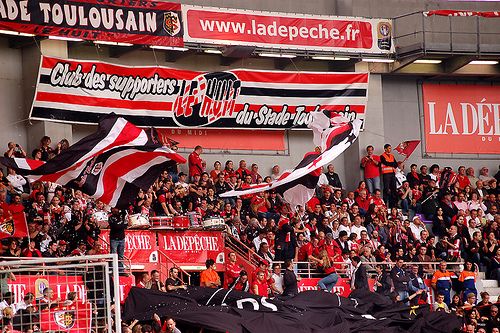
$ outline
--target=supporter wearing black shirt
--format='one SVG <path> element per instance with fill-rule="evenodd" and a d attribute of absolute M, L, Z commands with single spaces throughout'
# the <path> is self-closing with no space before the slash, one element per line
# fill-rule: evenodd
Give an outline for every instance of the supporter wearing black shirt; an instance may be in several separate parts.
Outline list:
<path fill-rule="evenodd" d="M 183 289 L 187 289 L 186 285 L 180 280 L 179 275 L 178 277 L 179 272 L 178 268 L 174 267 L 172 267 L 169 271 L 169 277 L 166 279 L 165 284 L 165 288 L 167 292 L 176 291 L 174 290 Z"/>
<path fill-rule="evenodd" d="M 286 296 L 294 296 L 298 294 L 298 279 L 293 270 L 293 264 L 292 260 L 288 259 L 284 261 L 285 271 L 283 275 L 283 295 Z"/>
<path fill-rule="evenodd" d="M 123 264 L 125 245 L 125 231 L 129 225 L 126 221 L 124 212 L 120 211 L 121 210 L 115 207 L 111 211 L 111 215 L 108 219 L 110 231 L 109 238 L 110 236 L 110 253 L 117 253 L 119 261 L 119 266 L 121 272 L 123 269 Z"/>

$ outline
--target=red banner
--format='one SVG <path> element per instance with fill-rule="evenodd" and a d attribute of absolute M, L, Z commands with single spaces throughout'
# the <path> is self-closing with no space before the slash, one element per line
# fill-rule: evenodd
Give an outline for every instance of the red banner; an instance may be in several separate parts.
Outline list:
<path fill-rule="evenodd" d="M 158 1 L 145 0 L 141 1 L 87 0 L 31 1 L 13 0 L 0 2 L 0 29 L 44 36 L 55 36 L 74 39 L 115 42 L 135 44 L 173 46 L 183 46 L 181 15 L 181 8 L 180 4 Z"/>
<path fill-rule="evenodd" d="M 223 262 L 224 250 L 224 240 L 221 232 L 197 231 L 175 231 L 161 232 L 158 233 L 159 248 L 166 253 L 167 256 L 177 263 L 188 263 L 194 265 L 204 266 L 207 259 L 213 259 L 218 263 Z"/>
<path fill-rule="evenodd" d="M 423 103 L 424 117 L 425 143 L 426 152 L 431 153 L 495 154 L 500 154 L 500 86 L 471 85 L 441 84 L 424 83 L 423 88 Z"/>
<path fill-rule="evenodd" d="M 19 213 L 15 213 L 11 219 L 4 219 L 0 223 L 0 239 L 12 237 L 20 238 L 28 236 L 28 232 L 27 225 L 26 216 L 24 212 Z"/>
<path fill-rule="evenodd" d="M 173 128 L 180 127 L 197 131 L 202 127 L 269 130 L 297 128 L 306 128 L 312 117 L 310 113 L 316 111 L 326 111 L 331 114 L 340 114 L 352 120 L 365 118 L 369 73 L 333 72 L 301 72 L 261 71 L 237 69 L 217 72 L 201 72 L 154 66 L 126 66 L 94 61 L 62 59 L 43 56 L 41 61 L 37 87 L 30 117 L 32 119 L 77 123 L 97 123 L 102 114 L 114 112 L 125 117 L 136 125 Z"/>
<path fill-rule="evenodd" d="M 345 278 L 339 278 L 339 279 L 335 286 L 333 287 L 332 292 L 337 292 L 341 296 L 348 297 L 351 291 L 350 280 Z M 310 290 L 318 290 L 317 282 L 321 279 L 317 278 L 304 278 L 298 282 L 298 286 L 299 292 Z M 431 279 L 424 279 L 424 283 L 426 284 L 429 289 L 428 298 L 428 303 L 431 304 L 434 302 L 434 291 L 431 285 Z M 368 282 L 370 290 L 373 291 L 375 280 L 369 277 Z"/>
<path fill-rule="evenodd" d="M 76 292 L 77 294 L 79 304 L 85 304 L 87 299 L 87 289 L 82 276 L 74 276 L 44 275 L 16 275 L 16 281 L 9 281 L 9 291 L 13 292 L 15 297 L 15 302 L 20 302 L 28 292 L 32 292 L 38 300 L 43 297 L 43 290 L 48 287 L 54 290 L 54 297 L 65 301 L 69 292 Z M 133 275 L 128 277 L 122 276 L 119 277 L 120 299 L 123 302 L 131 286 L 135 285 L 135 280 Z"/>
<path fill-rule="evenodd" d="M 90 304 L 87 303 L 83 305 L 77 304 L 76 306 L 58 307 L 48 310 L 44 310 L 40 312 L 40 329 L 43 331 L 53 331 L 73 333 L 86 333 L 91 331 L 92 309 Z"/>
<path fill-rule="evenodd" d="M 144 263 L 157 262 L 158 256 L 157 251 L 158 249 L 156 243 L 156 234 L 149 230 L 132 230 L 128 229 L 125 233 L 125 251 L 124 255 L 133 263 Z M 102 230 L 100 236 L 104 240 L 103 245 L 103 249 L 109 252 L 108 244 L 110 244 L 109 235 L 109 230 Z"/>
<path fill-rule="evenodd" d="M 315 16 L 309 15 L 292 14 L 216 8 L 182 5 L 184 29 L 184 38 L 186 42 L 219 44 L 257 46 L 282 49 L 307 49 L 311 50 L 380 53 L 389 53 L 394 51 L 392 39 L 392 21 L 385 19 L 368 19 L 352 17 Z"/>
<path fill-rule="evenodd" d="M 477 11 L 455 10 L 431 10 L 433 11 L 429 11 L 423 12 L 424 16 L 431 16 L 435 15 L 442 16 L 452 16 L 463 17 L 478 16 L 488 18 L 500 18 L 500 12 L 498 11 L 487 11 L 483 12 Z"/>

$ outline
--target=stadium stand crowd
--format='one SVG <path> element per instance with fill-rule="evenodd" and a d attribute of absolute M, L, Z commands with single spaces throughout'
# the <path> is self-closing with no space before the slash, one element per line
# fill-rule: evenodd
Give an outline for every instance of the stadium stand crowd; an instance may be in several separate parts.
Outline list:
<path fill-rule="evenodd" d="M 146 216 L 184 215 L 189 212 L 195 212 L 204 218 L 219 217 L 223 219 L 228 233 L 259 255 L 260 265 L 253 273 L 241 270 L 234 253 L 228 257 L 223 282 L 215 271 L 213 259 L 206 262 L 207 270 L 201 273 L 201 285 L 216 288 L 222 285 L 260 295 L 293 295 L 297 292 L 297 268 L 294 262 L 309 263 L 322 276 L 318 288 L 332 292 L 341 272 L 350 278 L 352 289 L 368 288 L 368 269 L 375 278 L 374 292 L 384 294 L 399 303 L 422 304 L 428 301 L 428 288 L 422 280 L 429 278 L 437 296 L 432 308 L 437 311 L 451 312 L 463 318 L 465 332 L 498 332 L 500 321 L 498 310 L 487 293 L 481 293 L 479 302 L 475 283 L 480 269 L 486 272 L 486 277 L 500 281 L 500 215 L 498 211 L 500 170 L 492 177 L 485 166 L 476 174 L 472 167 L 460 166 L 457 171 L 434 164 L 430 166 L 412 164 L 406 173 L 404 163 L 396 161 L 389 145 L 385 145 L 383 154 L 375 155 L 373 146 L 367 147 L 367 154 L 359 161 L 365 175 L 356 189 L 346 189 L 331 164 L 321 176 L 315 195 L 305 206 L 290 209 L 276 190 L 230 198 L 219 198 L 220 193 L 276 179 L 285 166 L 275 165 L 269 173 L 260 171 L 258 164 L 239 161 L 214 162 L 213 168 L 208 168 L 202 157 L 203 147 L 197 146 L 188 158 L 188 175 L 175 167 L 165 171 L 148 191 L 141 191 L 125 212 L 92 200 L 80 191 L 51 184 L 35 182 L 31 183 L 11 169 L 0 173 L 0 215 L 5 219 L 26 212 L 29 236 L 23 239 L 7 238 L 2 240 L 0 256 L 4 258 L 27 257 L 61 257 L 103 253 L 99 236 L 101 228 L 110 228 L 110 248 L 123 259 L 125 231 L 128 227 L 127 214 L 139 213 Z M 13 319 L 22 309 L 21 304 L 12 304 L 12 293 L 7 291 L 6 282 L 15 276 L 0 273 L 1 290 L 0 315 L 4 329 L 12 326 Z M 178 280 L 179 269 L 173 268 L 164 284 L 156 271 L 144 274 L 136 285 L 168 292 L 187 287 Z M 145 332 L 175 332 L 175 323 L 172 318 L 154 318 L 151 323 L 122 324 L 124 331 Z M 44 162 L 70 145 L 63 139 L 52 149 L 50 137 L 44 137 L 31 157 Z M 5 157 L 26 157 L 25 149 L 10 141 Z M 463 269 L 450 269 L 449 262 L 464 262 Z M 36 306 L 32 296 L 27 295 L 24 306 Z M 440 263 L 435 271 L 433 265 L 405 265 L 409 263 Z"/>

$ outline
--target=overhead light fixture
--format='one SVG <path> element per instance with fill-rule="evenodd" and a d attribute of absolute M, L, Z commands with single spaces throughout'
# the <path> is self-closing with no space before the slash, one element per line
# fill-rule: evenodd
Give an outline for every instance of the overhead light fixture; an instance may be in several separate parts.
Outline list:
<path fill-rule="evenodd" d="M 5 30 L 0 30 L 0 34 L 12 35 L 16 36 L 33 37 L 36 35 L 32 34 L 20 32 Z"/>
<path fill-rule="evenodd" d="M 222 54 L 222 51 L 217 49 L 205 49 L 204 52 L 210 54 Z"/>
<path fill-rule="evenodd" d="M 394 61 L 393 59 L 381 58 L 363 58 L 362 61 L 364 62 L 381 63 L 393 63 Z"/>
<path fill-rule="evenodd" d="M 48 38 L 52 40 L 60 40 L 65 41 L 78 42 L 83 41 L 83 39 L 77 38 L 68 37 L 58 36 L 49 36 Z"/>
<path fill-rule="evenodd" d="M 414 61 L 415 64 L 438 64 L 442 63 L 442 60 L 436 59 L 419 59 Z"/>
<path fill-rule="evenodd" d="M 104 45 L 119 46 L 133 46 L 133 44 L 129 43 L 118 42 L 108 41 L 102 41 L 96 40 L 95 39 L 94 44 Z"/>
<path fill-rule="evenodd" d="M 182 52 L 190 50 L 187 48 L 178 47 L 164 46 L 150 45 L 149 47 L 152 49 L 164 50 L 173 51 L 182 51 Z"/>
<path fill-rule="evenodd" d="M 273 53 L 259 53 L 258 55 L 262 57 L 280 58 L 294 58 L 297 56 L 292 54 Z"/>
<path fill-rule="evenodd" d="M 350 57 L 334 56 L 312 56 L 311 59 L 317 60 L 334 61 L 349 61 L 350 59 Z"/>
<path fill-rule="evenodd" d="M 499 63 L 499 61 L 493 60 L 474 60 L 470 62 L 469 61 L 469 65 L 495 65 Z"/>

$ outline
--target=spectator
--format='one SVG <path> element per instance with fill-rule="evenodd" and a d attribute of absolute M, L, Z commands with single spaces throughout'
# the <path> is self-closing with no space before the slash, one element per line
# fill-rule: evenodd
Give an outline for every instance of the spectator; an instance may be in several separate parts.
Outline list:
<path fill-rule="evenodd" d="M 188 288 L 187 287 L 184 283 L 179 277 L 179 269 L 176 267 L 171 267 L 169 271 L 169 276 L 167 279 L 165 283 L 165 289 L 168 293 L 169 292 L 177 290 L 185 290 Z"/>
<path fill-rule="evenodd" d="M 120 272 L 124 272 L 124 265 L 123 265 L 125 246 L 125 231 L 127 228 L 129 223 L 125 221 L 125 213 L 118 208 L 114 207 L 111 211 L 111 215 L 108 219 L 110 230 L 109 236 L 110 242 L 110 253 L 117 253 L 119 262 L 119 266 Z"/>
<path fill-rule="evenodd" d="M 300 281 L 300 277 L 297 277 L 293 269 L 293 261 L 289 259 L 287 259 L 284 263 L 285 272 L 283 275 L 283 295 L 286 296 L 294 296 L 298 294 L 298 281 Z"/>
<path fill-rule="evenodd" d="M 334 287 L 338 281 L 339 277 L 327 251 L 323 249 L 319 254 L 318 264 L 318 268 L 320 268 L 324 276 L 318 281 L 318 285 L 319 289 L 326 291 L 331 292 Z"/>
<path fill-rule="evenodd" d="M 229 285 L 229 289 L 233 289 L 235 290 L 249 292 L 250 288 L 247 271 L 243 270 L 242 270 L 239 275 L 237 279 L 233 281 L 233 283 Z"/>
<path fill-rule="evenodd" d="M 326 172 L 321 174 L 318 183 L 319 186 L 328 187 L 332 190 L 342 190 L 342 184 L 340 180 L 340 178 L 338 174 L 334 172 L 334 168 L 335 169 L 333 164 L 329 164 L 327 167 L 327 171 Z"/>
<path fill-rule="evenodd" d="M 200 275 L 200 285 L 204 287 L 215 288 L 221 287 L 221 283 L 220 278 L 217 272 L 216 271 L 215 261 L 212 259 L 207 259 L 205 264 L 206 266 L 206 270 L 202 271 Z"/>
<path fill-rule="evenodd" d="M 357 256 L 355 256 L 350 259 L 354 268 L 352 273 L 351 280 L 351 289 L 353 290 L 360 289 L 364 289 L 369 290 L 368 282 L 368 278 L 365 266 L 362 264 L 361 259 Z"/>
<path fill-rule="evenodd" d="M 410 278 L 403 267 L 404 265 L 404 259 L 400 257 L 396 260 L 396 264 L 391 271 L 391 279 L 394 285 L 394 289 L 399 295 L 401 300 L 409 298 L 409 292 L 408 285 Z"/>
<path fill-rule="evenodd" d="M 256 275 L 256 279 L 252 282 L 252 285 L 251 292 L 256 295 L 266 297 L 268 296 L 268 284 L 265 278 L 265 273 L 261 271 L 258 271 Z"/>
<path fill-rule="evenodd" d="M 284 286 L 283 276 L 281 273 L 281 265 L 278 263 L 274 263 L 272 266 L 271 283 L 270 288 L 273 295 L 279 295 L 283 294 Z"/>
<path fill-rule="evenodd" d="M 361 162 L 361 166 L 364 170 L 364 177 L 367 186 L 370 193 L 374 193 L 375 189 L 381 189 L 380 176 L 380 157 L 373 154 L 374 147 L 370 145 L 366 147 L 367 155 L 362 158 Z"/>
<path fill-rule="evenodd" d="M 385 265 L 379 264 L 375 265 L 376 273 L 374 285 L 374 291 L 379 294 L 385 295 L 387 296 L 391 290 L 392 285 L 391 287 L 392 280 L 391 282 L 390 278 L 385 269 Z"/>
<path fill-rule="evenodd" d="M 444 295 L 444 301 L 447 305 L 450 304 L 450 293 L 452 285 L 452 281 L 451 278 L 455 275 L 447 270 L 447 263 L 443 260 L 439 265 L 439 270 L 435 272 L 432 278 L 431 284 L 438 294 Z"/>
<path fill-rule="evenodd" d="M 395 206 L 396 202 L 397 189 L 396 186 L 396 178 L 395 174 L 397 169 L 399 165 L 394 156 L 391 152 L 392 148 L 391 144 L 384 144 L 384 153 L 380 156 L 381 164 L 381 171 L 383 179 L 384 189 L 384 200 L 391 208 Z"/>
<path fill-rule="evenodd" d="M 200 156 L 203 152 L 203 148 L 199 145 L 197 145 L 189 156 L 188 158 L 189 176 L 191 180 L 193 180 L 195 176 L 199 176 L 200 174 L 204 172 L 203 161 Z"/>
<path fill-rule="evenodd" d="M 146 284 L 146 288 L 148 289 L 162 291 L 166 292 L 165 286 L 160 280 L 160 272 L 156 270 L 152 270 L 150 276 L 152 277 L 151 278 Z"/>
<path fill-rule="evenodd" d="M 240 276 L 240 273 L 242 269 L 237 263 L 237 257 L 235 252 L 230 252 L 228 255 L 228 260 L 226 263 L 225 268 L 224 281 L 224 285 L 226 288 L 230 285 L 232 285 L 235 280 Z"/>
<path fill-rule="evenodd" d="M 444 301 L 445 297 L 446 296 L 442 294 L 438 294 L 436 298 L 436 302 L 433 305 L 433 310 L 436 311 L 445 311 L 443 312 L 449 313 L 450 311 L 447 304 Z"/>

